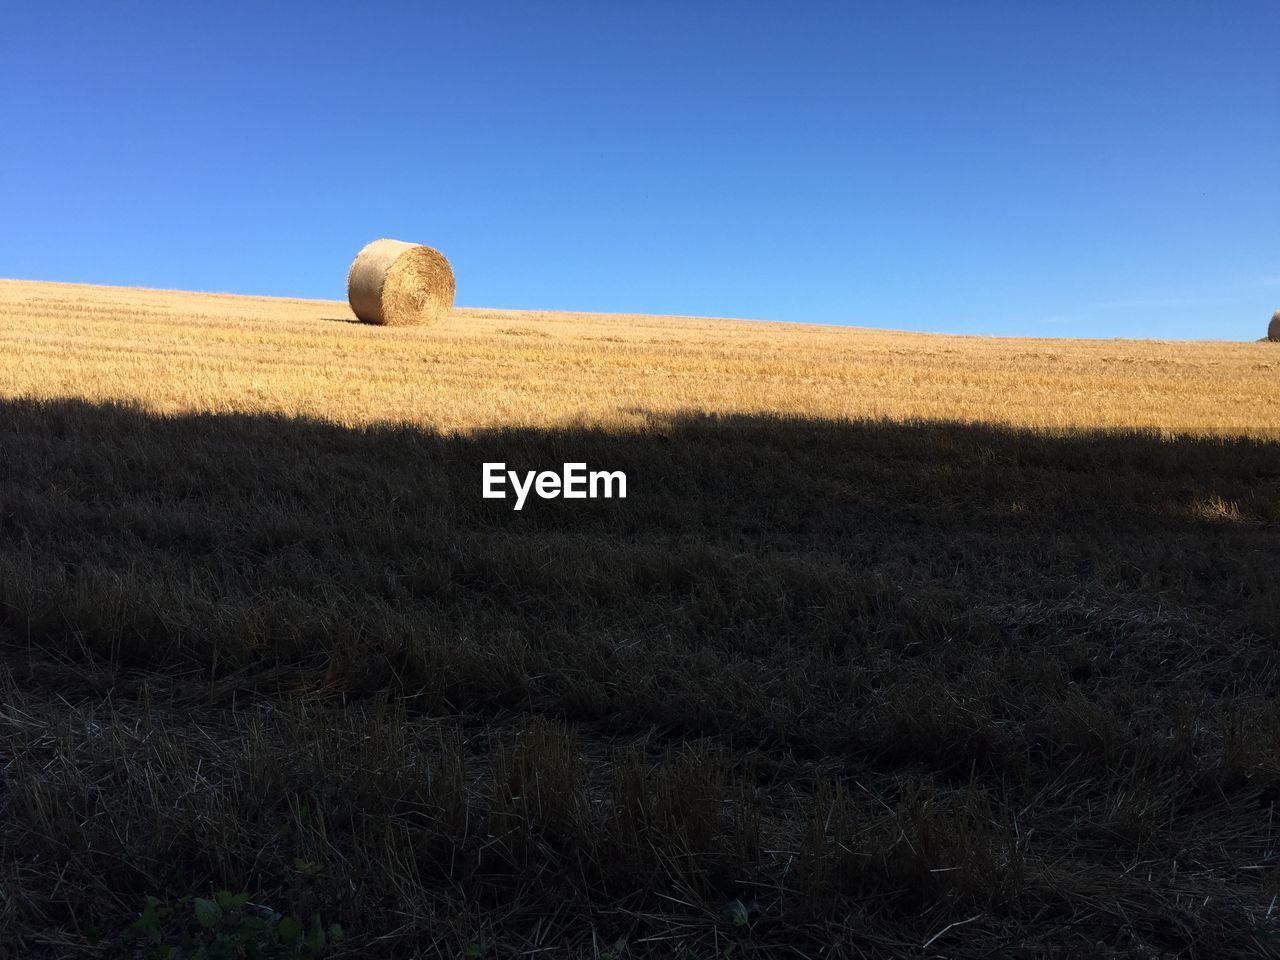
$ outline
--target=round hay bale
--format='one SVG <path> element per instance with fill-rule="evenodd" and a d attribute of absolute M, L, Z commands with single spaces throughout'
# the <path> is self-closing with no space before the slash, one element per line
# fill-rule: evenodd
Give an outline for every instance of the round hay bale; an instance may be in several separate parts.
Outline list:
<path fill-rule="evenodd" d="M 1268 329 L 1268 335 L 1267 339 L 1273 342 L 1280 342 L 1280 310 L 1277 310 L 1273 315 L 1270 321 Z"/>
<path fill-rule="evenodd" d="M 390 239 L 378 239 L 368 244 L 359 252 L 350 269 L 347 286 L 349 303 L 356 316 L 365 323 L 384 325 L 402 325 L 443 322 L 451 310 L 455 293 L 454 275 L 446 258 L 434 248 Z"/>

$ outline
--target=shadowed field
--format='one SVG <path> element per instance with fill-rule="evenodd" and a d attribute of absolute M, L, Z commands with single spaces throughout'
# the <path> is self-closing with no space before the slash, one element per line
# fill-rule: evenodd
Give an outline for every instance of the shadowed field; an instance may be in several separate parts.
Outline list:
<path fill-rule="evenodd" d="M 352 428 L 269 415 L 171 415 L 68 400 L 0 405 L 0 610 L 3 616 L 4 922 L 30 948 L 69 949 L 128 924 L 146 897 L 244 889 L 256 903 L 341 921 L 361 955 L 423 949 L 668 955 L 676 949 L 919 956 L 926 939 L 964 919 L 922 955 L 1032 955 L 1054 943 L 1079 954 L 1257 955 L 1274 949 L 1274 804 L 1280 794 L 1280 712 L 1275 701 L 1280 581 L 1280 444 L 1264 440 L 1089 434 L 1056 438 L 986 427 L 653 415 L 642 430 L 495 430 L 448 436 L 413 427 Z M 531 501 L 522 513 L 478 497 L 480 462 L 546 465 L 572 456 L 628 472 L 627 501 Z"/>
<path fill-rule="evenodd" d="M 19 956 L 130 956 L 205 936 L 186 897 L 244 893 L 215 932 L 262 915 L 341 925 L 322 956 L 997 956 L 1280 956 L 1275 806 L 1280 799 L 1280 400 L 1272 345 L 987 340 L 696 320 L 463 312 L 442 329 L 385 332 L 342 323 L 338 304 L 5 283 L 0 294 L 0 927 Z M 506 502 L 480 499 L 481 463 L 537 470 L 572 460 L 628 474 L 627 500 Z M 275 955 L 309 955 L 300 941 Z"/>

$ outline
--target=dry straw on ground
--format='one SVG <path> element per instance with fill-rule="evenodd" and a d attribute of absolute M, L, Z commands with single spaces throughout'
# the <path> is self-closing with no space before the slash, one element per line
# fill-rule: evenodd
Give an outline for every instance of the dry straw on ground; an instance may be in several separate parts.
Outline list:
<path fill-rule="evenodd" d="M 442 322 L 452 308 L 455 291 L 455 280 L 447 259 L 438 251 L 429 247 L 388 239 L 379 239 L 368 244 L 359 252 L 350 269 L 348 280 L 348 298 L 353 311 L 362 322 L 383 325 L 404 325 Z"/>
<path fill-rule="evenodd" d="M 609 430 L 643 427 L 654 416 L 694 410 L 716 413 L 773 413 L 829 419 L 950 420 L 1053 431 L 1140 428 L 1180 434 L 1280 437 L 1280 391 L 1275 344 L 963 337 L 829 326 L 669 317 L 454 308 L 447 323 L 392 328 L 332 321 L 353 319 L 345 302 L 250 297 L 0 280 L 0 395 L 80 398 L 96 402 L 137 402 L 156 412 L 217 411 L 312 417 L 353 425 L 380 422 L 413 423 L 449 432 L 495 427 L 551 427 L 584 422 Z"/>
<path fill-rule="evenodd" d="M 1280 957 L 1275 808 L 1280 792 L 1280 489 L 1280 348 L 1252 343 L 984 338 L 705 319 L 457 309 L 444 326 L 352 327 L 346 304 L 0 280 L 0 757 L 0 957 L 135 956 L 225 944 L 266 909 L 343 926 L 325 960 L 466 954 L 643 960 L 739 953 L 762 957 Z M 569 456 L 628 474 L 629 500 L 537 502 L 518 515 L 477 490 L 480 463 L 556 464 Z M 247 900 L 205 930 L 190 901 L 224 889 Z M 178 908 L 162 920 L 148 896 Z"/>

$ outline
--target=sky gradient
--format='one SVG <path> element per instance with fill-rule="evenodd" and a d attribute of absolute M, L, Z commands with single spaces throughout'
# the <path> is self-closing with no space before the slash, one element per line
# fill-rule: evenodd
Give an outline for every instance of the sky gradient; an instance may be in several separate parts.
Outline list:
<path fill-rule="evenodd" d="M 384 235 L 435 245 L 453 262 L 460 305 L 748 317 L 999 335 L 1257 339 L 1280 300 L 1280 3 L 1264 2 L 937 3 L 360 4 L 20 4 L 6 11 L 0 46 L 0 276 L 341 299 L 350 260 L 365 241 Z"/>

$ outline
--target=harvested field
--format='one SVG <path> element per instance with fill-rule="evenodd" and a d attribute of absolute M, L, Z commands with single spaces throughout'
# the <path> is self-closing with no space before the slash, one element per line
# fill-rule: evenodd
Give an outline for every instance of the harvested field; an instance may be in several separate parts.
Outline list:
<path fill-rule="evenodd" d="M 1280 860 L 1274 814 L 1280 788 L 1280 358 L 1271 344 L 986 339 L 730 321 L 459 309 L 439 328 L 357 325 L 344 304 L 0 281 L 0 924 L 22 956 L 128 955 L 146 939 L 128 929 L 152 895 L 167 905 L 225 890 L 283 914 L 342 926 L 323 956 L 958 956 L 1280 956 Z M 533 501 L 521 512 L 479 496 L 482 462 L 533 470 L 576 459 L 628 474 L 627 500 Z M 158 933 L 176 943 L 187 904 Z"/>
<path fill-rule="evenodd" d="M 1167 433 L 1280 437 L 1280 355 L 1255 343 L 1049 340 L 939 336 L 860 329 L 667 317 L 457 309 L 445 326 L 385 329 L 357 324 L 346 302 L 293 300 L 86 286 L 0 281 L 0 376 L 6 394 L 139 402 L 151 411 L 276 412 L 354 424 L 401 421 L 448 432 L 483 427 L 544 427 L 577 423 L 609 429 L 642 425 L 650 413 L 775 413 L 829 419 L 941 420 L 1056 430 L 1145 428 Z"/>

